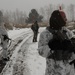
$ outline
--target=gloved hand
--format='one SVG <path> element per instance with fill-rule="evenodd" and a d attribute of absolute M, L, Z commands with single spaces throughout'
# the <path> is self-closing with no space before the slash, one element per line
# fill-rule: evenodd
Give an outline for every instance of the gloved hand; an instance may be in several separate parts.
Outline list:
<path fill-rule="evenodd" d="M 11 40 L 7 35 L 2 35 L 5 42 L 6 39 Z"/>

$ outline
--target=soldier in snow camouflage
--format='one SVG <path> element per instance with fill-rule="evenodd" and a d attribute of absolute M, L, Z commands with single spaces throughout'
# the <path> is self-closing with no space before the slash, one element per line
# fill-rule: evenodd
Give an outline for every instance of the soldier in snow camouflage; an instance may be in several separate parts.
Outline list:
<path fill-rule="evenodd" d="M 8 59 L 8 53 L 7 49 L 9 40 L 7 31 L 6 30 L 3 23 L 3 14 L 0 10 L 0 41 L 1 39 L 0 46 L 2 47 L 2 51 L 3 50 L 1 55 L 3 55 L 1 57 L 3 58 L 1 59 L 7 61 Z"/>
<path fill-rule="evenodd" d="M 46 58 L 46 70 L 45 75 L 75 75 L 74 64 L 70 65 L 69 63 L 72 59 L 73 61 L 72 57 L 74 53 L 72 52 L 69 53 L 67 49 L 67 53 L 65 49 L 64 53 L 61 46 L 61 43 L 60 36 L 58 36 L 54 33 L 59 33 L 63 34 L 66 39 L 70 39 L 73 38 L 73 34 L 70 30 L 66 28 L 66 21 L 67 21 L 65 13 L 61 10 L 56 10 L 54 11 L 53 12 L 50 18 L 49 22 L 50 26 L 45 29 L 40 35 L 38 46 L 38 51 L 39 55 L 40 55 Z"/>

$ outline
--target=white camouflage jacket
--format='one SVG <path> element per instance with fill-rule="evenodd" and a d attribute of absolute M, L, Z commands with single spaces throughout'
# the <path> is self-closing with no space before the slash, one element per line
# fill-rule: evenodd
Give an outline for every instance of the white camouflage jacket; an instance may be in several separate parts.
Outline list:
<path fill-rule="evenodd" d="M 38 52 L 41 56 L 46 58 L 46 70 L 45 75 L 75 75 L 74 70 L 74 65 L 69 65 L 69 62 L 63 62 L 62 60 L 60 61 L 56 61 L 56 62 L 52 59 L 48 59 L 47 57 L 51 54 L 50 51 L 51 50 L 48 45 L 48 42 L 53 38 L 53 34 L 51 32 L 50 34 L 50 30 L 49 32 L 47 29 L 43 31 L 40 35 L 40 37 L 38 45 Z M 65 27 L 64 26 L 61 30 L 61 31 L 65 30 L 68 32 L 66 34 L 70 40 L 73 36 L 73 33 Z"/>
<path fill-rule="evenodd" d="M 3 52 L 2 50 L 1 57 L 3 58 L 7 58 L 8 52 L 7 53 L 8 44 L 8 40 L 4 40 L 4 36 L 2 35 L 6 35 L 8 38 L 8 34 L 3 24 L 4 23 L 0 23 L 0 47 L 1 45 Z"/>

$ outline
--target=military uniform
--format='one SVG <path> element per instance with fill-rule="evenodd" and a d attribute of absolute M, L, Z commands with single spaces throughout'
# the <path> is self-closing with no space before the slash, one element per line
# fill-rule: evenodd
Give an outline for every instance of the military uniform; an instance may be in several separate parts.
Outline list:
<path fill-rule="evenodd" d="M 56 61 L 52 58 L 48 58 L 51 54 L 50 50 L 51 50 L 48 45 L 48 42 L 53 39 L 53 34 L 47 29 L 41 33 L 40 36 L 39 42 L 38 45 L 38 52 L 40 56 L 41 54 L 41 56 L 46 58 L 46 70 L 45 75 L 75 75 L 74 64 L 70 65 L 69 62 L 71 60 L 73 59 L 69 59 L 66 61 L 61 60 L 63 59 L 59 60 L 56 60 Z M 71 39 L 73 37 L 73 33 L 68 30 L 68 29 L 64 27 L 61 29 L 61 33 L 64 29 L 65 30 L 67 31 L 66 34 L 69 39 Z M 60 57 L 60 56 L 59 55 L 59 57 Z"/>
<path fill-rule="evenodd" d="M 39 27 L 37 23 L 36 22 L 31 26 L 31 30 L 32 29 L 34 34 L 33 37 L 33 42 L 37 42 L 38 31 Z"/>
<path fill-rule="evenodd" d="M 4 26 L 3 25 L 2 23 L 0 26 L 0 34 L 1 44 L 2 50 L 3 48 L 2 55 L 3 60 L 4 59 L 8 57 L 8 53 L 7 48 L 8 48 L 8 44 L 9 40 L 8 42 L 9 39 L 5 37 L 7 36 L 8 38 L 8 34 Z"/>

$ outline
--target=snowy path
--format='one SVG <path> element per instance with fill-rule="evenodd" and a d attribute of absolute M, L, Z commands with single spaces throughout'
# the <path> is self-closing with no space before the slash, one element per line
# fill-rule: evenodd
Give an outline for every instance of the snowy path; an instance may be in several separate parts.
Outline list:
<path fill-rule="evenodd" d="M 27 61 L 28 63 L 27 64 L 29 68 L 30 72 L 30 75 L 44 75 L 45 69 L 45 59 L 40 56 L 39 55 L 37 51 L 38 42 L 31 44 L 30 45 L 27 51 Z M 35 45 L 35 49 L 34 47 Z"/>
<path fill-rule="evenodd" d="M 11 75 L 44 75 L 45 69 L 45 59 L 39 56 L 38 51 L 37 53 L 38 42 L 34 43 L 32 42 L 32 38 L 31 38 L 26 42 L 24 42 L 26 43 L 22 45 L 22 48 L 19 53 L 18 56 L 17 60 L 14 66 L 13 74 Z M 34 46 L 35 46 L 35 47 L 34 48 Z"/>
<path fill-rule="evenodd" d="M 44 75 L 45 69 L 45 59 L 43 57 L 39 56 L 39 55 L 37 51 L 38 46 L 38 42 L 33 43 L 32 41 L 32 37 L 30 36 L 29 36 L 24 39 L 23 40 L 18 46 L 18 48 L 17 46 L 12 56 L 10 61 L 7 63 L 6 67 L 5 67 L 0 75 Z M 39 40 L 39 35 L 38 38 Z"/>

